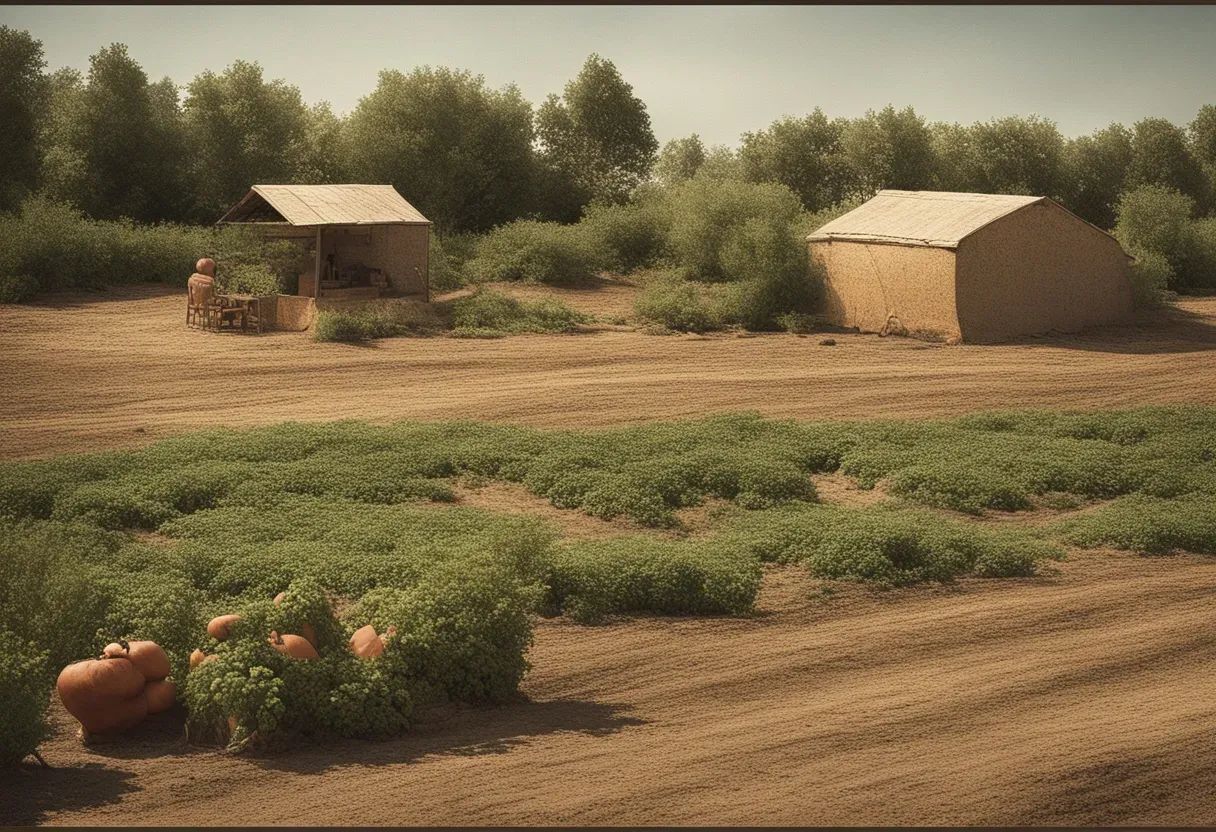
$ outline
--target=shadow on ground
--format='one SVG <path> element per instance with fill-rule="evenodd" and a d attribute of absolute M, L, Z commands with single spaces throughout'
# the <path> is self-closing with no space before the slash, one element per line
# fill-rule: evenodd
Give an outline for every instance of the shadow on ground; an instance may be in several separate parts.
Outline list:
<path fill-rule="evenodd" d="M 1002 342 L 1003 345 L 1025 345 L 1122 354 L 1167 354 L 1201 352 L 1216 350 L 1216 326 L 1210 316 L 1176 306 L 1165 307 L 1139 312 L 1129 324 L 1092 327 L 1077 333 L 1057 334 L 1023 338 Z"/>
<path fill-rule="evenodd" d="M 15 771 L 5 772 L 0 781 L 0 823 L 6 825 L 27 826 L 41 823 L 49 812 L 67 812 L 95 808 L 120 802 L 123 795 L 140 790 L 131 781 L 134 776 L 132 772 L 107 766 L 102 763 L 89 763 L 79 766 L 45 769 L 31 763 L 24 763 Z"/>
<path fill-rule="evenodd" d="M 645 720 L 624 715 L 621 706 L 587 701 L 565 700 L 534 702 L 522 698 L 516 702 L 498 707 L 456 707 L 437 712 L 402 737 L 383 741 L 346 740 L 312 745 L 303 740 L 293 748 L 261 754 L 254 762 L 269 770 L 316 774 L 338 767 L 389 765 L 414 762 L 433 756 L 478 756 L 503 754 L 544 736 L 562 733 L 577 733 L 589 736 L 606 736 L 630 727 L 645 724 Z"/>

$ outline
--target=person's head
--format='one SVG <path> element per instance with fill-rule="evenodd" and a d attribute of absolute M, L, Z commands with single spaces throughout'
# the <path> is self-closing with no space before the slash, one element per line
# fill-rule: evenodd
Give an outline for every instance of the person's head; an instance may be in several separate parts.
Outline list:
<path fill-rule="evenodd" d="M 196 271 L 201 274 L 211 277 L 215 277 L 215 271 L 216 265 L 214 260 L 210 258 L 201 258 L 196 264 Z"/>

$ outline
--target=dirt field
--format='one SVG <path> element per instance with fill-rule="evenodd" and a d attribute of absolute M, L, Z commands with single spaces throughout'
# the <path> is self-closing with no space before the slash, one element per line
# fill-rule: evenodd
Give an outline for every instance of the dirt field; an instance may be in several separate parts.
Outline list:
<path fill-rule="evenodd" d="M 307 333 L 271 333 L 259 337 L 186 331 L 183 294 L 161 288 L 131 288 L 28 305 L 0 306 L 0 436 L 0 456 L 11 458 L 129 446 L 201 426 L 269 424 L 285 420 L 444 418 L 489 419 L 552 426 L 601 426 L 695 416 L 723 410 L 755 409 L 768 415 L 812 419 L 948 416 L 966 411 L 1012 407 L 1107 408 L 1171 402 L 1216 403 L 1216 299 L 1191 300 L 1134 326 L 999 346 L 944 346 L 870 335 L 839 334 L 834 347 L 819 346 L 819 336 L 652 336 L 637 332 L 601 332 L 572 336 L 519 336 L 493 341 L 394 338 L 369 347 L 314 343 Z M 608 291 L 566 294 L 572 304 L 602 314 L 627 314 L 632 290 L 617 286 Z"/>
<path fill-rule="evenodd" d="M 1050 576 L 881 592 L 852 587 L 827 597 L 799 568 L 770 568 L 755 615 L 749 618 L 635 619 L 594 627 L 540 620 L 520 703 L 440 713 L 401 740 L 306 747 L 249 759 L 183 744 L 180 713 L 156 717 L 123 742 L 86 749 L 74 738 L 71 719 L 56 706 L 57 735 L 42 747 L 52 772 L 32 767 L 0 781 L 0 822 L 82 825 L 231 824 L 634 824 L 1203 825 L 1216 819 L 1216 711 L 1211 706 L 1216 667 L 1216 559 L 1193 556 L 1145 558 L 1109 551 L 1076 552 Z M 257 425 L 288 419 L 465 417 L 570 426 L 619 424 L 744 408 L 803 418 L 925 417 L 1012 406 L 1098 408 L 1173 402 L 1216 404 L 1216 299 L 1192 300 L 1130 328 L 995 347 L 948 346 L 838 334 L 836 348 L 793 336 L 664 338 L 629 332 L 479 341 L 399 340 L 365 348 L 320 344 L 289 332 L 252 338 L 184 332 L 180 296 L 145 289 L 0 309 L 0 454 L 12 458 L 138 444 L 178 431 L 219 424 Z M 613 533 L 614 526 L 540 504 L 504 484 L 457 490 L 464 503 L 552 516 L 575 538 Z M 824 499 L 850 503 L 882 498 L 831 475 L 816 480 Z M 628 290 L 576 300 L 603 315 L 628 306 Z"/>
<path fill-rule="evenodd" d="M 0 786 L 5 819 L 14 823 L 87 824 L 996 824 L 1207 824 L 1216 816 L 1216 713 L 1211 706 L 1211 684 L 1216 675 L 1214 563 L 1197 557 L 1146 558 L 1095 551 L 1061 565 L 1059 576 L 1019 581 L 969 581 L 952 590 L 919 589 L 880 594 L 859 590 L 808 601 L 813 586 L 799 570 L 770 570 L 757 616 L 750 619 L 647 619 L 591 628 L 556 622 L 540 623 L 524 703 L 462 711 L 399 740 L 380 743 L 349 742 L 247 759 L 182 744 L 179 718 L 142 726 L 136 739 L 85 750 L 73 737 L 69 716 L 57 710 L 58 736 L 42 748 L 54 771 L 15 776 Z"/>

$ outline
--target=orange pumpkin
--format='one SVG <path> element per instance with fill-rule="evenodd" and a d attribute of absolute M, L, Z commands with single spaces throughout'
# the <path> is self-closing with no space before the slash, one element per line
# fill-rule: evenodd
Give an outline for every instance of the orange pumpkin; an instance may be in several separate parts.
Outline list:
<path fill-rule="evenodd" d="M 373 658 L 382 654 L 385 647 L 384 643 L 376 633 L 374 626 L 369 624 L 355 631 L 350 640 L 350 646 L 353 652 L 360 658 Z"/>
<path fill-rule="evenodd" d="M 306 622 L 301 625 L 301 632 L 305 639 L 315 648 L 318 646 L 317 635 L 312 625 Z M 278 606 L 285 597 L 286 591 L 277 594 L 273 600 L 274 605 Z"/>
<path fill-rule="evenodd" d="M 167 710 L 173 706 L 176 700 L 176 686 L 174 682 L 168 679 L 162 679 L 148 682 L 145 686 L 144 693 L 147 703 L 147 709 L 149 714 L 159 713 Z"/>
<path fill-rule="evenodd" d="M 289 634 L 281 635 L 276 632 L 272 632 L 268 641 L 278 651 L 296 659 L 311 659 L 319 657 L 315 649 L 308 640 L 298 635 Z"/>
<path fill-rule="evenodd" d="M 145 678 L 130 660 L 122 657 L 82 661 L 66 666 L 57 679 L 57 690 L 66 710 L 79 721 L 88 733 L 103 734 L 119 732 L 134 726 L 147 716 L 147 700 L 143 694 Z"/>
<path fill-rule="evenodd" d="M 230 626 L 242 617 L 238 615 L 223 615 L 212 619 L 207 628 L 208 635 L 218 641 L 224 641 L 230 636 Z"/>
<path fill-rule="evenodd" d="M 195 649 L 191 654 L 189 660 L 189 669 L 193 670 L 203 663 L 207 656 L 201 649 Z"/>
<path fill-rule="evenodd" d="M 163 649 L 152 641 L 122 641 L 107 645 L 102 656 L 109 658 L 127 657 L 148 681 L 153 681 L 167 677 L 171 671 L 168 657 Z"/>

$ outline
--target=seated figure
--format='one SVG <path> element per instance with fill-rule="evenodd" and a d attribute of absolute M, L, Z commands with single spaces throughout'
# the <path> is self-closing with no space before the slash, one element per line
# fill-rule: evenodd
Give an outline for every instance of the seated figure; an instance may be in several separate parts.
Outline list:
<path fill-rule="evenodd" d="M 230 307 L 217 305 L 213 302 L 216 264 L 212 258 L 202 258 L 196 264 L 196 272 L 188 279 L 188 302 L 187 325 L 191 322 L 192 315 L 201 316 L 203 326 L 218 329 L 224 320 L 232 322 L 239 317 L 244 328 L 246 321 L 246 309 L 242 306 L 234 306 Z"/>

